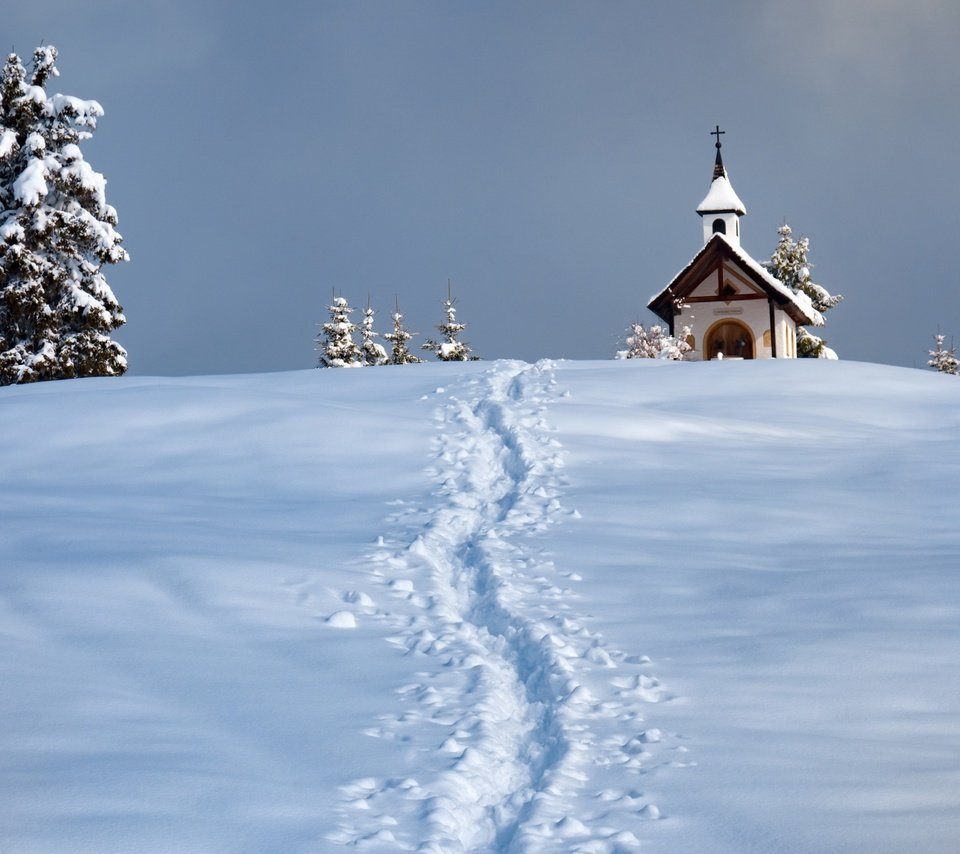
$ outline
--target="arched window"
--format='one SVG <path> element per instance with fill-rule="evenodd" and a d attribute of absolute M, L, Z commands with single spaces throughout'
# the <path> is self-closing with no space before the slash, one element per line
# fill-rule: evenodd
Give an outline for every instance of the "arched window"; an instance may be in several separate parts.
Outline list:
<path fill-rule="evenodd" d="M 717 233 L 726 234 L 726 223 L 722 218 L 718 218 L 713 221 L 712 227 L 713 233 Z"/>

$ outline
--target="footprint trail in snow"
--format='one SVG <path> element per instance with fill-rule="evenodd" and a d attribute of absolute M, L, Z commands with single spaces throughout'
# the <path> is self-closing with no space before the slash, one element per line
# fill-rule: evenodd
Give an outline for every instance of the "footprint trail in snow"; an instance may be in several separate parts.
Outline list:
<path fill-rule="evenodd" d="M 652 820 L 661 818 L 660 807 L 638 787 L 658 768 L 684 766 L 678 737 L 644 726 L 649 705 L 672 699 L 652 673 L 650 661 L 610 648 L 576 611 L 578 577 L 570 567 L 556 567 L 546 554 L 548 526 L 577 516 L 560 504 L 562 452 L 544 417 L 549 402 L 559 396 L 551 361 L 537 363 L 501 362 L 452 389 L 436 413 L 438 436 L 434 471 L 440 500 L 433 511 L 396 516 L 394 522 L 415 526 L 396 548 L 381 547 L 372 555 L 374 580 L 385 587 L 393 608 L 376 612 L 396 630 L 391 640 L 405 654 L 424 657 L 422 680 L 398 689 L 399 711 L 368 732 L 372 736 L 402 740 L 409 748 L 409 766 L 391 777 L 359 779 L 343 790 L 342 825 L 328 840 L 371 850 L 437 852 L 611 852 L 636 850 Z"/>

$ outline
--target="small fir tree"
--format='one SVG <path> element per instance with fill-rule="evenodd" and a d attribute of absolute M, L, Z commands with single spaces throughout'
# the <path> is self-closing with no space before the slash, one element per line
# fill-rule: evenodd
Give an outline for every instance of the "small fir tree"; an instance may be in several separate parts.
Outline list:
<path fill-rule="evenodd" d="M 353 339 L 353 334 L 358 327 L 350 321 L 350 315 L 354 310 L 345 298 L 335 296 L 328 310 L 330 314 L 330 320 L 322 325 L 322 331 L 317 340 L 320 353 L 318 367 L 360 367 L 364 364 L 361 351 Z"/>
<path fill-rule="evenodd" d="M 388 363 L 394 365 L 421 363 L 425 360 L 408 351 L 408 343 L 416 333 L 411 333 L 404 328 L 403 321 L 404 316 L 400 313 L 398 302 L 395 311 L 392 316 L 393 324 L 393 333 L 384 333 L 383 338 L 391 343 L 392 348 Z"/>
<path fill-rule="evenodd" d="M 930 358 L 928 362 L 928 366 L 939 372 L 954 375 L 960 374 L 960 362 L 956 357 L 955 347 L 945 348 L 944 346 L 945 336 L 937 332 L 934 336 L 936 349 L 928 351 Z"/>
<path fill-rule="evenodd" d="M 648 358 L 654 359 L 682 360 L 692 349 L 687 339 L 692 333 L 690 326 L 684 326 L 679 337 L 670 336 L 666 328 L 658 324 L 654 324 L 648 330 L 642 323 L 636 322 L 628 326 L 628 334 L 624 341 L 627 348 L 616 353 L 616 359 Z"/>
<path fill-rule="evenodd" d="M 443 303 L 447 320 L 436 327 L 444 337 L 439 341 L 429 339 L 422 345 L 422 349 L 432 351 L 441 361 L 467 361 L 478 360 L 478 357 L 474 356 L 468 344 L 458 339 L 459 334 L 466 329 L 466 325 L 457 321 L 455 305 L 456 300 L 452 298 L 448 282 L 448 297 Z"/>
<path fill-rule="evenodd" d="M 774 276 L 797 293 L 803 293 L 809 298 L 813 308 L 821 315 L 844 300 L 842 295 L 831 295 L 826 289 L 812 281 L 810 270 L 813 265 L 808 261 L 809 239 L 803 236 L 795 242 L 792 237 L 792 229 L 785 224 L 778 229 L 778 244 L 766 266 Z M 797 351 L 799 357 L 828 358 L 837 358 L 835 352 L 827 346 L 823 339 L 811 333 L 804 327 L 799 327 L 797 331 Z"/>
<path fill-rule="evenodd" d="M 825 339 L 813 334 L 805 327 L 798 327 L 796 332 L 797 336 L 797 354 L 799 358 L 812 358 L 837 359 L 835 351 L 828 347 Z"/>
<path fill-rule="evenodd" d="M 55 65 L 57 50 L 52 46 L 35 49 L 30 77 L 16 54 L 9 54 L 0 75 L 0 385 L 75 377 L 121 375 L 127 368 L 126 351 L 109 336 L 126 321 L 121 308 L 100 270 L 104 265 L 129 260 L 116 227 L 117 213 L 105 200 L 105 178 L 86 163 L 79 145 L 91 137 L 103 112 L 98 102 L 45 92 L 45 85 L 60 74 Z"/>
<path fill-rule="evenodd" d="M 385 348 L 373 339 L 380 335 L 373 330 L 374 318 L 374 311 L 370 304 L 368 296 L 368 305 L 364 312 L 364 316 L 361 326 L 361 340 L 360 349 L 362 356 L 363 364 L 367 366 L 377 366 L 387 364 L 388 358 Z"/>

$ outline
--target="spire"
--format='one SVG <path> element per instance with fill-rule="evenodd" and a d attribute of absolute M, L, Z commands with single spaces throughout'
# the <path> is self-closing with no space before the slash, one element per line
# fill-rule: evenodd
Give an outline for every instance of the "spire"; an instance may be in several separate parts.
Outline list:
<path fill-rule="evenodd" d="M 722 160 L 719 144 L 718 143 L 713 174 L 713 179 L 726 176 L 725 169 Z"/>
<path fill-rule="evenodd" d="M 731 185 L 722 160 L 720 136 L 726 133 L 717 126 L 710 134 L 716 137 L 716 155 L 712 181 L 707 195 L 697 208 L 697 213 L 702 217 L 705 243 L 717 233 L 724 234 L 730 242 L 739 245 L 740 232 L 739 218 L 746 213 L 746 209 Z"/>
<path fill-rule="evenodd" d="M 720 129 L 718 124 L 714 131 L 709 135 L 715 135 L 717 139 L 715 144 L 716 150 L 717 148 L 713 175 L 713 179 L 721 177 L 726 177 L 725 169 L 723 165 L 721 153 L 721 146 L 720 135 L 726 133 Z"/>

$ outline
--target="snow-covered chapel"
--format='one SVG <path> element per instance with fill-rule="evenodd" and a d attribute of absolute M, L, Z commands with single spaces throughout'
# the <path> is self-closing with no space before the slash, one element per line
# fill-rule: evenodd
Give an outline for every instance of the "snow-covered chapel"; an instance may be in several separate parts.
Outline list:
<path fill-rule="evenodd" d="M 795 292 L 780 281 L 741 247 L 740 220 L 747 210 L 733 188 L 722 161 L 719 125 L 713 133 L 717 138 L 713 178 L 708 193 L 696 210 L 702 219 L 704 246 L 664 289 L 651 298 L 647 307 L 668 324 L 672 335 L 679 335 L 686 326 L 690 331 L 687 340 L 692 348 L 687 359 L 710 359 L 797 358 L 797 327 L 803 325 L 821 325 L 822 319 L 805 294 Z"/>

